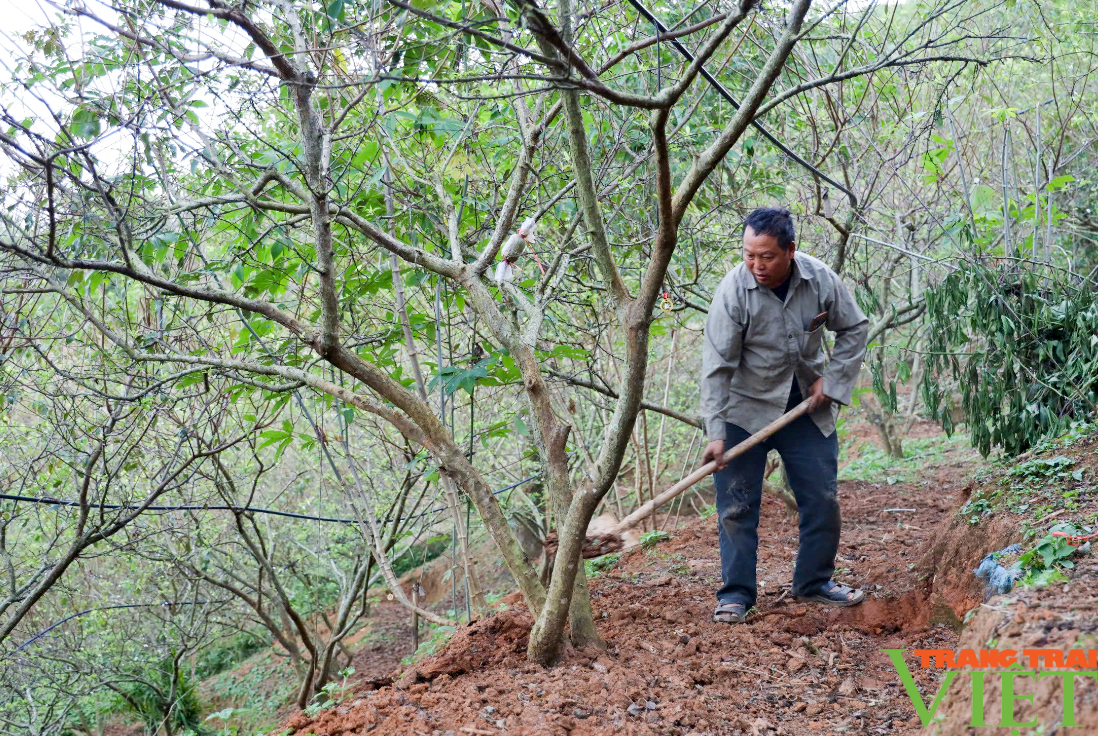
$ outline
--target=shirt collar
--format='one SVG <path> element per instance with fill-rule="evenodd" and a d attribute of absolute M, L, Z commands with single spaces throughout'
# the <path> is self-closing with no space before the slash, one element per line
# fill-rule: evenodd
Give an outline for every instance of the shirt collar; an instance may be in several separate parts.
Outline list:
<path fill-rule="evenodd" d="M 808 277 L 801 275 L 804 269 L 798 267 L 796 255 L 795 252 L 791 264 L 791 272 L 789 286 L 789 291 L 794 291 L 801 280 Z"/>
<path fill-rule="evenodd" d="M 801 280 L 815 280 L 815 275 L 811 270 L 798 265 L 797 253 L 794 253 L 789 284 L 789 289 L 793 291 Z M 750 289 L 754 289 L 758 287 L 758 283 L 745 264 L 743 266 L 741 277 L 741 283 L 744 288 Z"/>

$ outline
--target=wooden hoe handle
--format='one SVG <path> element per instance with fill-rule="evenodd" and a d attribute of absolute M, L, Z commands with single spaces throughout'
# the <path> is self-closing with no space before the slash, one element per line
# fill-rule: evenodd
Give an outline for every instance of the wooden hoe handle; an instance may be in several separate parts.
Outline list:
<path fill-rule="evenodd" d="M 716 461 L 711 461 L 697 469 L 660 494 L 637 509 L 619 522 L 606 534 L 619 534 L 635 526 L 654 512 L 657 508 L 685 491 L 716 470 Z M 764 441 L 781 429 L 808 412 L 809 400 L 806 400 L 764 428 L 725 452 L 723 458 L 727 461 L 741 454 Z"/>

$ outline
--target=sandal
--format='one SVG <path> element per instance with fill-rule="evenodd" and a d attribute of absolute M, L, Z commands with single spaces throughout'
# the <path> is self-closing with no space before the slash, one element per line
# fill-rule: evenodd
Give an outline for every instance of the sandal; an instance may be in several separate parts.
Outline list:
<path fill-rule="evenodd" d="M 726 603 L 718 606 L 715 611 L 713 618 L 714 622 L 733 624 L 734 623 L 743 623 L 746 618 L 746 608 L 744 604 L 740 603 Z"/>
<path fill-rule="evenodd" d="M 865 597 L 864 591 L 832 581 L 828 581 L 814 594 L 796 596 L 799 601 L 817 602 L 842 607 L 854 606 L 864 601 Z"/>

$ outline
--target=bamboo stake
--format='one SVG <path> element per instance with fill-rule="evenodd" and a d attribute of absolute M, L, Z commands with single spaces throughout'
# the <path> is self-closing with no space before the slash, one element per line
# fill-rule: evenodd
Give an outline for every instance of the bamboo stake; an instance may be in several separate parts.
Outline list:
<path fill-rule="evenodd" d="M 685 457 L 683 468 L 680 474 L 685 472 L 687 465 L 694 450 L 694 444 L 697 440 L 700 430 L 696 429 L 692 437 L 691 443 Z M 675 519 L 672 524 L 672 529 L 677 529 L 679 518 L 682 511 L 683 499 L 680 495 L 676 509 Z"/>
<path fill-rule="evenodd" d="M 634 465 L 634 493 L 638 510 L 643 507 L 645 503 L 640 474 L 642 470 L 642 462 L 640 444 L 636 438 L 637 431 L 635 426 L 630 436 L 636 457 Z M 643 417 L 643 408 L 640 413 Z"/>
<path fill-rule="evenodd" d="M 473 609 L 480 617 L 487 608 L 477 577 L 469 546 L 468 527 L 460 516 L 459 499 L 457 494 L 456 487 L 451 478 L 443 474 L 441 480 L 449 507 L 456 524 L 456 533 L 460 546 L 465 576 L 467 617 L 471 622 Z"/>
<path fill-rule="evenodd" d="M 617 535 L 635 526 L 654 512 L 657 508 L 685 491 L 716 470 L 716 461 L 711 461 L 694 471 L 623 519 L 607 533 Z M 761 443 L 808 411 L 809 400 L 805 399 L 802 403 L 750 437 L 746 439 L 724 453 L 724 459 L 727 461 L 743 453 Z"/>
<path fill-rule="evenodd" d="M 1037 256 L 1038 238 L 1040 223 L 1041 205 L 1040 201 L 1041 163 L 1041 149 L 1042 145 L 1041 134 L 1041 104 L 1039 101 L 1036 106 L 1036 146 L 1035 153 L 1034 186 L 1035 211 L 1032 238 L 1031 257 L 1035 262 Z"/>
<path fill-rule="evenodd" d="M 1047 222 L 1044 246 L 1044 260 L 1045 264 L 1050 263 L 1051 259 L 1052 214 L 1053 194 L 1051 185 L 1054 174 L 1055 161 L 1054 154 L 1050 146 L 1050 156 L 1047 162 L 1047 167 L 1048 171 L 1046 189 L 1046 222 Z"/>
<path fill-rule="evenodd" d="M 647 422 L 647 411 L 642 408 L 640 414 L 646 472 L 648 498 L 652 500 L 655 496 L 655 488 L 652 464 L 651 447 L 649 440 Z M 651 520 L 653 530 L 658 530 L 658 517 L 653 513 Z"/>
<path fill-rule="evenodd" d="M 675 351 L 677 336 L 677 331 L 672 330 L 672 340 L 668 362 L 662 402 L 662 406 L 668 406 L 669 391 L 673 366 L 675 362 Z M 653 475 L 654 481 L 658 481 L 660 474 L 661 476 L 660 467 L 662 452 L 664 441 L 664 434 L 666 415 L 661 414 L 658 432 L 657 448 L 656 452 Z"/>
<path fill-rule="evenodd" d="M 419 650 L 419 615 L 414 607 L 411 613 L 413 642 L 413 653 Z M 412 590 L 412 602 L 413 606 L 418 606 L 418 590 L 419 586 L 418 582 L 414 582 Z"/>
<path fill-rule="evenodd" d="M 1013 253 L 1013 243 L 1011 235 L 1011 222 L 1012 216 L 1010 210 L 1010 194 L 1007 183 L 1008 177 L 1008 150 L 1010 138 L 1009 124 L 1004 123 L 1001 172 L 1003 207 L 1003 222 L 1004 240 L 1008 254 Z"/>

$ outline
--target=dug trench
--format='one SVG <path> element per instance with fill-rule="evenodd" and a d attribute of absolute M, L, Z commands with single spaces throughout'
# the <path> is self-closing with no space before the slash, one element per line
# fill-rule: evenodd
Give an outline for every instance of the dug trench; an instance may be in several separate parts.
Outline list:
<path fill-rule="evenodd" d="M 844 528 L 835 578 L 865 589 L 869 595 L 862 605 L 848 609 L 796 602 L 788 594 L 797 543 L 796 523 L 780 503 L 764 496 L 759 549 L 759 603 L 745 624 L 731 626 L 710 621 L 720 576 L 715 517 L 689 520 L 658 546 L 626 550 L 615 565 L 591 581 L 592 604 L 606 649 L 570 651 L 550 670 L 528 663 L 524 656 L 532 618 L 516 594 L 504 600 L 510 607 L 460 630 L 435 655 L 393 672 L 393 685 L 354 689 L 337 705 L 309 717 L 299 711 L 282 723 L 294 735 L 337 736 L 368 733 L 455 736 L 466 734 L 653 734 L 1010 733 L 1009 729 L 969 728 L 964 693 L 946 695 L 936 723 L 924 728 L 885 650 L 982 648 L 997 633 L 1018 645 L 1077 646 L 1078 637 L 1095 628 L 1095 565 L 1079 565 L 1074 589 L 1091 592 L 1059 607 L 1040 600 L 1063 595 L 1051 588 L 984 601 L 983 587 L 971 572 L 985 555 L 1023 537 L 1025 516 L 1006 513 L 974 525 L 957 513 L 976 488 L 969 466 L 948 463 L 924 469 L 918 482 L 843 481 L 839 486 Z M 941 671 L 911 667 L 915 683 L 929 704 L 942 681 Z M 1084 682 L 1077 687 L 1078 712 L 1098 713 L 1096 689 Z M 1076 450 L 1080 463 L 1095 472 L 1094 437 Z"/>

